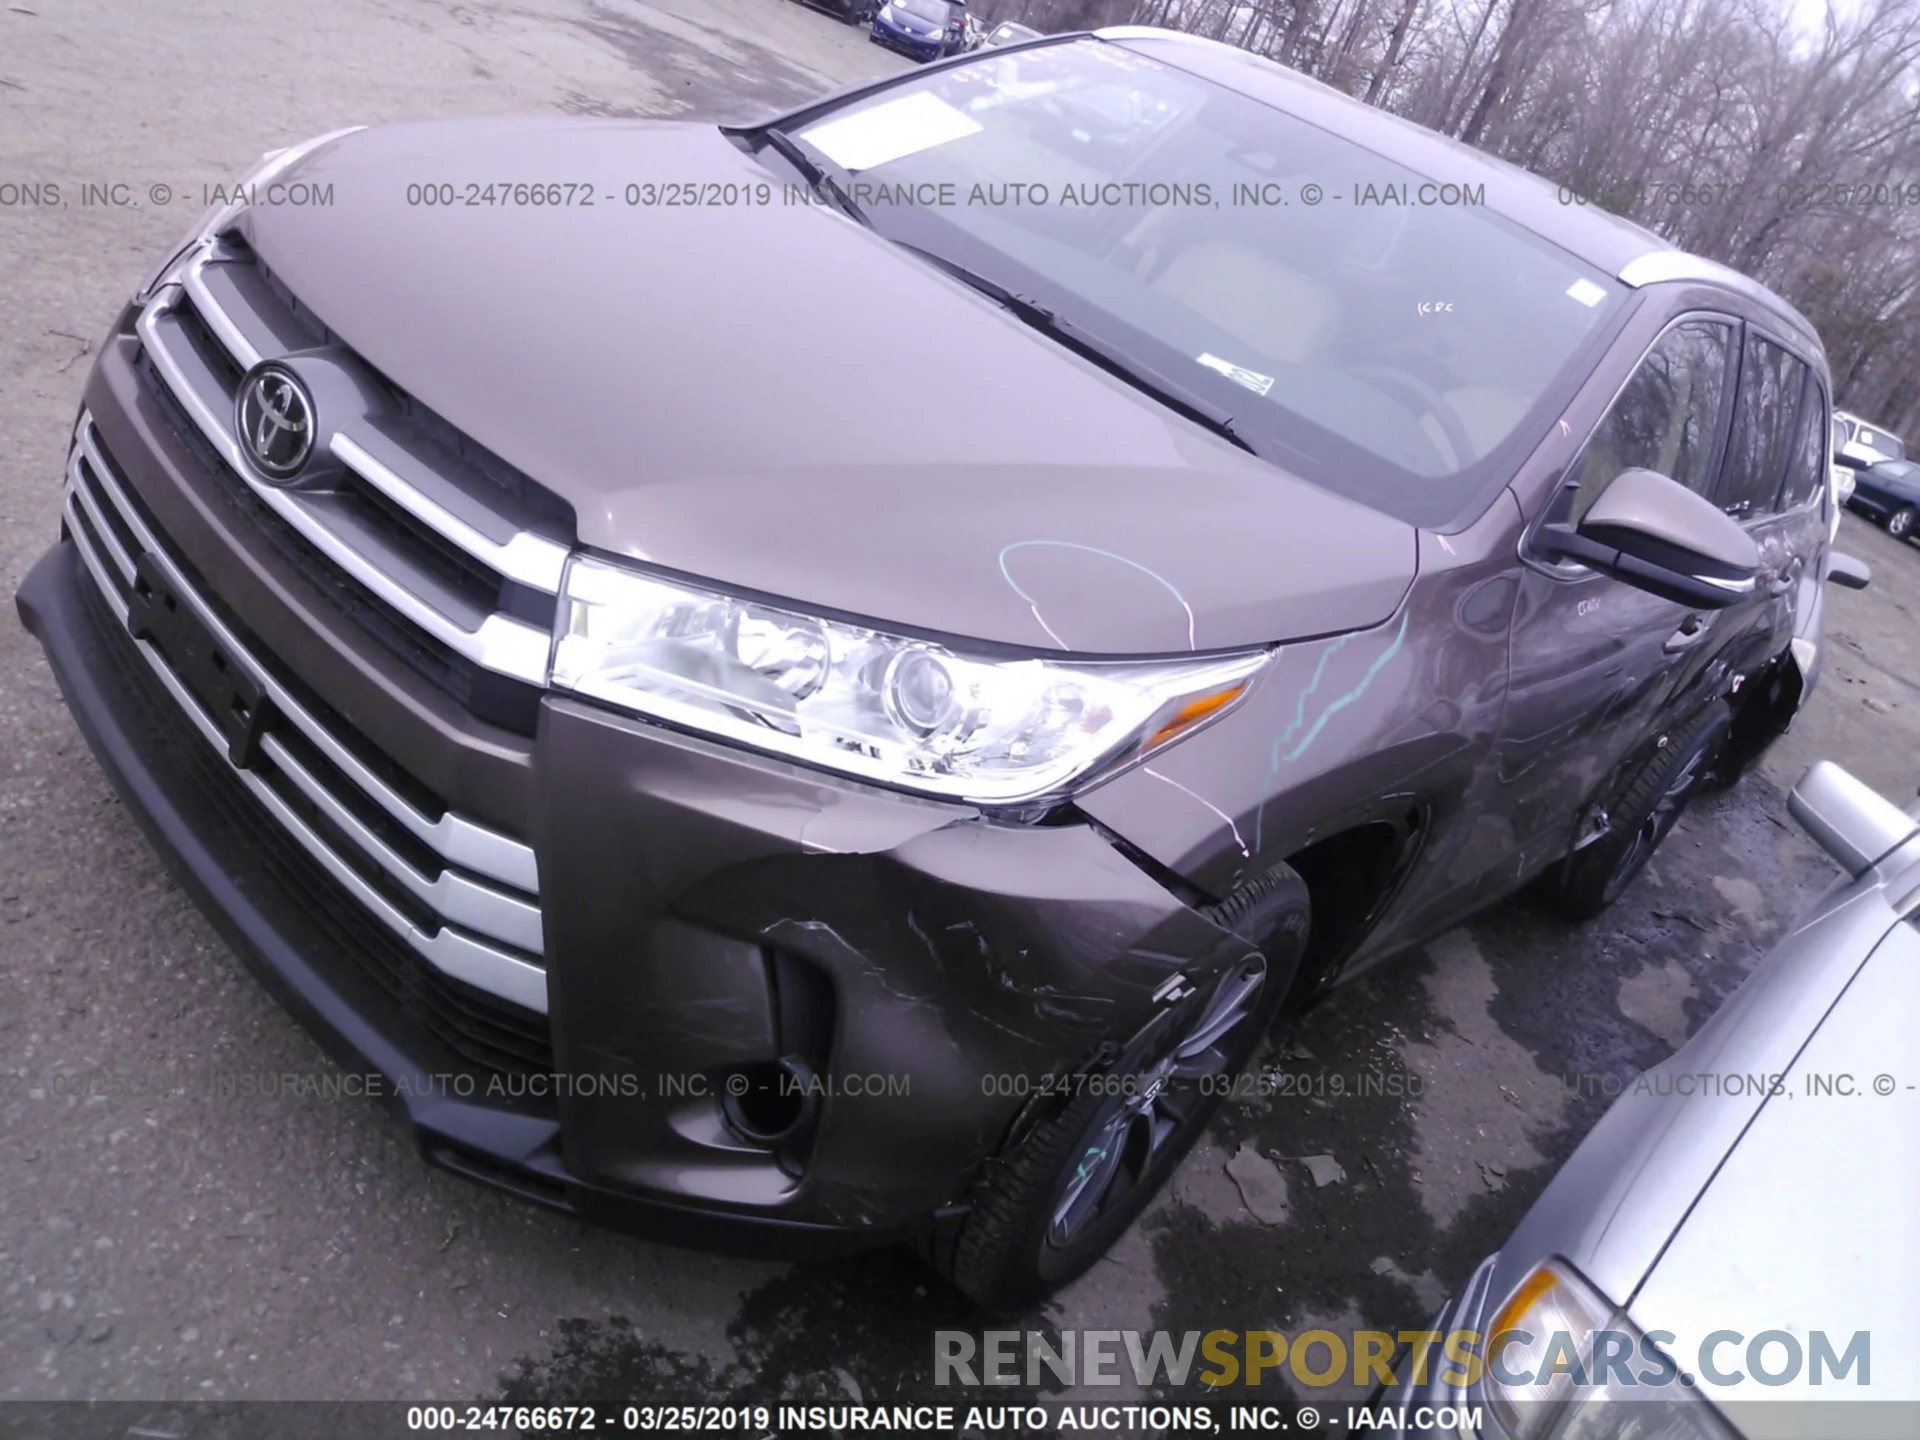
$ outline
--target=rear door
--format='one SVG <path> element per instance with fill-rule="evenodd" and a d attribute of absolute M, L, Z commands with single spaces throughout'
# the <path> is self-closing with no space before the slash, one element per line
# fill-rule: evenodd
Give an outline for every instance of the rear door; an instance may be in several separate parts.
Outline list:
<path fill-rule="evenodd" d="M 1792 641 L 1801 576 L 1818 566 L 1827 537 L 1822 466 L 1829 410 L 1820 373 L 1795 344 L 1752 323 L 1746 325 L 1725 462 L 1712 498 L 1753 537 L 1761 559 L 1752 601 L 1714 616 L 1709 644 L 1717 674 L 1744 675 L 1778 655 Z"/>

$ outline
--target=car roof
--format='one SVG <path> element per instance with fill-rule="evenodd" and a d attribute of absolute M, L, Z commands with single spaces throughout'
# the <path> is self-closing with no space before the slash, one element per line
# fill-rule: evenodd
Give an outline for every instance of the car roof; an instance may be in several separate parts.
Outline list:
<path fill-rule="evenodd" d="M 1182 67 L 1335 133 L 1436 182 L 1484 187 L 1485 207 L 1634 288 L 1665 282 L 1690 282 L 1728 290 L 1762 306 L 1819 350 L 1818 331 L 1794 306 L 1752 277 L 1710 260 L 1676 249 L 1659 235 L 1594 204 L 1573 201 L 1553 182 L 1476 148 L 1378 108 L 1269 59 L 1207 37 L 1150 27 L 1120 26 L 1093 31 L 1098 38 L 1122 44 L 1150 41 L 1180 46 Z"/>

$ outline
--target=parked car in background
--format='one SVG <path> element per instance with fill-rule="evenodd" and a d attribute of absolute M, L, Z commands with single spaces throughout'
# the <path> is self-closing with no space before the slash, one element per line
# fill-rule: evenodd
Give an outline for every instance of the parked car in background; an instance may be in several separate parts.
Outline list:
<path fill-rule="evenodd" d="M 1831 533 L 1837 538 L 1840 514 L 1851 500 L 1856 484 L 1855 467 L 1842 461 L 1842 452 L 1852 436 L 1848 426 L 1836 415 L 1833 425 L 1828 472 L 1833 501 L 1833 512 L 1830 519 Z"/>
<path fill-rule="evenodd" d="M 965 48 L 968 14 L 963 0 L 889 0 L 875 13 L 870 32 L 872 41 L 925 62 L 956 54 Z"/>
<path fill-rule="evenodd" d="M 1848 412 L 1836 411 L 1834 417 L 1838 433 L 1842 436 L 1839 454 L 1859 468 L 1886 460 L 1901 460 L 1906 458 L 1904 442 L 1899 437 Z"/>
<path fill-rule="evenodd" d="M 988 46 L 1003 46 L 1030 40 L 1043 38 L 1041 32 L 1023 24 L 1009 21 L 997 25 L 986 35 L 984 43 Z"/>
<path fill-rule="evenodd" d="M 1502 1248 L 1484 1262 L 1429 1327 L 1446 1335 L 1472 1330 L 1480 1361 L 1473 1374 L 1434 1347 L 1424 1384 L 1398 1371 L 1394 1407 L 1483 1406 L 1487 1440 L 1636 1436 L 1712 1440 L 1744 1435 L 1920 1434 L 1920 1230 L 1912 1222 L 1920 1187 L 1920 932 L 1920 806 L 1903 809 L 1829 762 L 1809 769 L 1791 796 L 1791 814 L 1847 875 L 1678 1052 L 1636 1078 L 1567 1161 Z M 1544 1359 L 1558 1336 L 1571 1365 L 1547 1380 Z"/>
<path fill-rule="evenodd" d="M 274 152 L 129 301 L 100 347 L 69 442 L 62 527 L 17 598 L 104 769 L 226 936 L 350 1068 L 388 1077 L 429 1161 L 583 1218 L 779 1256 L 913 1240 L 964 1290 L 996 1308 L 1022 1306 L 1091 1266 L 1169 1178 L 1271 1019 L 1536 879 L 1569 917 L 1596 915 L 1638 874 L 1706 774 L 1728 779 L 1788 726 L 1817 675 L 1826 566 L 1827 363 L 1812 325 L 1768 289 L 1604 213 L 1560 204 L 1554 186 L 1228 45 L 1130 28 L 1031 45 L 870 82 L 751 126 L 509 118 L 356 129 Z M 804 184 L 820 205 L 753 204 L 708 225 L 680 206 L 504 210 L 468 226 L 404 198 L 425 152 L 447 190 L 565 174 L 599 193 L 646 173 L 750 195 Z M 939 369 L 994 423 L 946 427 L 842 377 Z M 1235 189 L 1369 183 L 1415 199 L 1442 174 L 1475 204 L 1229 205 Z M 326 208 L 249 204 L 249 196 L 309 180 L 332 187 Z M 947 187 L 1003 204 L 860 203 Z M 1016 185 L 1080 186 L 1076 205 L 1017 203 Z"/>
<path fill-rule="evenodd" d="M 1882 523 L 1888 534 L 1905 540 L 1914 533 L 1916 518 L 1920 516 L 1920 464 L 1906 460 L 1885 460 L 1855 472 L 1855 486 L 1850 498 L 1851 508 Z"/>

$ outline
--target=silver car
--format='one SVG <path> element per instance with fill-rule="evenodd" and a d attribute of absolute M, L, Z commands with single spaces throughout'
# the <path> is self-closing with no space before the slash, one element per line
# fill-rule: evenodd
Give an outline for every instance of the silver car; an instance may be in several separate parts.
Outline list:
<path fill-rule="evenodd" d="M 1504 1247 L 1482 1263 L 1434 1323 L 1418 1373 L 1409 1347 L 1397 1359 L 1384 1427 L 1417 1433 L 1436 1423 L 1503 1440 L 1879 1435 L 1920 1436 L 1920 990 L 1920 806 L 1904 811 L 1830 762 L 1810 768 L 1791 797 L 1793 817 L 1848 873 L 1709 1022 L 1665 1063 L 1635 1078 L 1550 1184 Z"/>

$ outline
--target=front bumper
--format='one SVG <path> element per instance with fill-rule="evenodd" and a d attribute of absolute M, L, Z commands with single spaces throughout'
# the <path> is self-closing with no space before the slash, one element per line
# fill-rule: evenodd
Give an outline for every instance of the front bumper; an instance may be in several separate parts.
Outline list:
<path fill-rule="evenodd" d="M 967 809 L 895 796 L 550 695 L 528 742 L 421 718 L 440 701 L 356 645 L 351 628 L 321 624 L 297 570 L 212 504 L 179 439 L 140 389 L 131 340 L 107 345 L 86 397 L 113 463 L 181 572 L 200 578 L 264 651 L 453 805 L 521 835 L 538 856 L 548 1012 L 552 1074 L 507 1074 L 446 1037 L 445 1007 L 466 1013 L 483 999 L 443 976 L 397 985 L 370 958 L 393 946 L 353 897 L 276 826 L 225 752 L 208 745 L 110 607 L 70 538 L 29 574 L 17 599 L 94 751 L 149 836 L 238 952 L 344 1067 L 380 1077 L 430 1162 L 593 1221 L 717 1248 L 790 1257 L 904 1239 L 961 1210 L 981 1163 L 1001 1146 L 1037 1080 L 1077 1067 L 1143 1022 L 1175 973 L 1200 974 L 1238 959 L 1245 949 L 1117 853 L 1090 825 L 1005 826 Z M 724 1078 L 792 1055 L 811 1078 L 805 1127 L 776 1142 L 747 1141 L 724 1122 Z"/>
<path fill-rule="evenodd" d="M 1377 1393 L 1369 1402 L 1375 1408 L 1385 1406 L 1406 1423 L 1398 1433 L 1407 1440 L 1437 1440 L 1443 1436 L 1464 1437 L 1484 1432 L 1414 1428 L 1420 1419 L 1459 1414 L 1477 1407 L 1484 1413 L 1485 1402 L 1476 1389 L 1445 1384 L 1440 1377 L 1446 1373 L 1461 1373 L 1459 1367 L 1444 1358 L 1438 1344 L 1429 1349 L 1424 1376 L 1413 1375 L 1410 1348 L 1403 1346 L 1392 1362 L 1392 1373 L 1401 1381 L 1397 1387 Z M 1445 1336 L 1463 1330 L 1485 1337 L 1499 1300 L 1490 1289 L 1498 1258 L 1497 1253 L 1481 1262 L 1456 1297 L 1449 1299 L 1425 1330 Z"/>
<path fill-rule="evenodd" d="M 869 35 L 873 41 L 927 63 L 940 58 L 948 52 L 944 38 L 924 39 L 912 32 L 894 28 L 883 21 L 875 19 Z"/>

